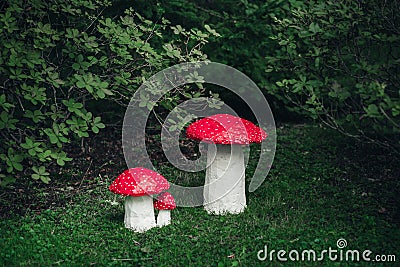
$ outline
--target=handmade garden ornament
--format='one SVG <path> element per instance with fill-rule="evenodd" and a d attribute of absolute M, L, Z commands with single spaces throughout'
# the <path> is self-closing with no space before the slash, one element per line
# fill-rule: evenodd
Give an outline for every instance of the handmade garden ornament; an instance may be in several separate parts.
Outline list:
<path fill-rule="evenodd" d="M 252 143 L 259 143 L 263 141 L 267 135 L 264 130 L 247 120 L 228 114 L 217 114 L 199 120 L 193 123 L 187 128 L 186 133 L 187 137 L 192 139 L 209 143 L 207 151 L 207 162 L 206 177 L 203 195 L 204 197 L 204 207 L 209 214 L 220 214 L 229 213 L 236 214 L 242 212 L 246 208 L 245 185 L 245 165 L 243 147 Z"/>
<path fill-rule="evenodd" d="M 162 192 L 154 202 L 154 208 L 158 210 L 159 210 L 159 212 L 157 218 L 157 226 L 161 227 L 166 225 L 170 225 L 171 219 L 170 211 L 176 208 L 176 204 L 174 199 L 172 195 L 168 192 L 164 192 L 163 194 Z"/>
<path fill-rule="evenodd" d="M 153 204 L 153 199 L 150 195 L 158 194 L 163 191 L 167 190 L 170 186 L 167 180 L 161 175 L 151 170 L 144 168 L 130 168 L 119 175 L 113 183 L 109 186 L 109 190 L 114 193 L 126 196 L 125 201 L 125 215 L 124 219 L 125 227 L 133 230 L 137 232 L 143 232 L 156 226 Z"/>

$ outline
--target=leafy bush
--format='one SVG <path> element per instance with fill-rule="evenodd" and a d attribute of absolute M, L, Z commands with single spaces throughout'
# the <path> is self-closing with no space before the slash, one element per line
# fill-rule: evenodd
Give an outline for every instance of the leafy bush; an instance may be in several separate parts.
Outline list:
<path fill-rule="evenodd" d="M 262 88 L 271 88 L 269 75 L 265 72 L 266 66 L 265 56 L 275 53 L 274 41 L 268 38 L 273 35 L 272 26 L 274 16 L 283 17 L 290 12 L 290 2 L 282 0 L 278 1 L 246 0 L 235 1 L 231 0 L 201 0 L 197 1 L 177 0 L 162 0 L 158 1 L 152 0 L 138 0 L 133 4 L 139 8 L 147 11 L 143 14 L 148 18 L 166 17 L 174 24 L 179 24 L 189 28 L 201 28 L 209 26 L 217 31 L 218 35 L 212 35 L 203 50 L 212 61 L 223 63 L 236 68 L 246 74 Z M 281 120 L 286 120 L 301 117 L 293 112 L 287 110 L 285 105 L 276 97 L 264 90 L 268 100 L 274 111 L 274 115 Z M 246 106 L 238 98 L 224 90 L 212 88 L 226 102 L 235 104 L 236 111 L 245 116 L 252 117 Z"/>
<path fill-rule="evenodd" d="M 399 33 L 400 19 L 400 9 L 398 1 L 384 2 L 376 0 L 370 1 L 296 1 L 250 1 L 246 0 L 198 1 L 176 0 L 172 1 L 158 1 L 159 5 L 148 5 L 150 16 L 161 13 L 172 21 L 190 27 L 201 27 L 208 24 L 222 36 L 208 43 L 204 48 L 211 60 L 225 63 L 239 69 L 252 78 L 267 95 L 274 108 L 274 114 L 279 113 L 280 119 L 284 119 L 292 114 L 299 114 L 307 118 L 317 119 L 347 135 L 376 142 L 386 146 L 399 146 L 400 111 L 399 78 L 400 37 Z"/>
<path fill-rule="evenodd" d="M 175 63 L 184 61 L 203 60 L 206 56 L 200 51 L 210 33 L 203 33 L 198 30 L 188 31 L 181 27 L 171 25 L 167 20 L 163 19 L 156 23 L 146 19 L 129 7 L 123 14 L 114 14 L 110 1 L 104 0 L 40 1 L 10 1 L 3 2 L 0 6 L 0 26 L 2 34 L 0 38 L 0 128 L 1 132 L 0 163 L 0 185 L 5 185 L 20 177 L 30 176 L 45 183 L 50 182 L 49 166 L 56 164 L 62 166 L 71 159 L 65 151 L 65 145 L 97 133 L 105 126 L 100 117 L 88 110 L 89 104 L 104 99 L 111 99 L 117 102 L 127 104 L 138 86 L 149 76 L 158 70 Z M 166 32 L 171 37 L 167 40 L 163 37 Z M 167 96 L 163 102 L 169 101 Z M 113 14 L 108 16 L 102 14 Z"/>
<path fill-rule="evenodd" d="M 290 7 L 286 16 L 271 15 L 274 20 L 273 29 L 274 34 L 268 37 L 274 41 L 273 45 L 276 49 L 267 56 L 267 73 L 273 84 L 266 88 L 268 92 L 283 100 L 293 111 L 308 115 L 348 135 L 380 143 L 381 145 L 399 148 L 400 119 L 400 4 L 396 1 L 389 2 L 375 1 L 290 1 Z"/>

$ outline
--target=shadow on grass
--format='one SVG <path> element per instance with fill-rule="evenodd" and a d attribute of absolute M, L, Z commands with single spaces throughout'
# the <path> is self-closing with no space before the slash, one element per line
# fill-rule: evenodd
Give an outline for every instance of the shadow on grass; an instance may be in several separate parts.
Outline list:
<path fill-rule="evenodd" d="M 124 222 L 124 215 L 123 211 L 114 211 L 112 212 L 106 213 L 102 216 L 102 220 L 112 223 L 119 224 Z"/>

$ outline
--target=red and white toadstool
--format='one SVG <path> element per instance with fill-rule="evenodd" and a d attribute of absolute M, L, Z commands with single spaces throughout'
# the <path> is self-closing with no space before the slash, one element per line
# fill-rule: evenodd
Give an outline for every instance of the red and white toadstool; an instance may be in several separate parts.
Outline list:
<path fill-rule="evenodd" d="M 137 232 L 143 232 L 156 226 L 153 205 L 153 199 L 150 195 L 158 194 L 163 191 L 167 190 L 170 186 L 167 180 L 163 176 L 158 173 L 148 169 L 138 167 L 140 168 L 131 168 L 125 171 L 117 177 L 115 181 L 109 186 L 109 190 L 114 193 L 126 196 L 125 201 L 125 215 L 124 219 L 125 227 L 133 230 Z"/>
<path fill-rule="evenodd" d="M 199 120 L 189 125 L 186 131 L 186 136 L 191 139 L 209 143 L 207 153 L 207 162 L 206 177 L 203 195 L 204 195 L 204 207 L 208 213 L 215 214 L 219 214 L 230 213 L 234 214 L 242 212 L 246 208 L 245 185 L 245 170 L 243 146 L 252 143 L 259 143 L 263 141 L 267 135 L 265 131 L 251 122 L 247 120 L 228 114 L 217 114 Z"/>
<path fill-rule="evenodd" d="M 176 208 L 176 204 L 174 199 L 172 195 L 168 192 L 164 192 L 163 194 L 162 192 L 154 202 L 154 208 L 158 210 L 159 210 L 159 212 L 157 218 L 157 226 L 161 227 L 162 226 L 169 225 L 171 220 L 171 218 L 170 211 Z"/>

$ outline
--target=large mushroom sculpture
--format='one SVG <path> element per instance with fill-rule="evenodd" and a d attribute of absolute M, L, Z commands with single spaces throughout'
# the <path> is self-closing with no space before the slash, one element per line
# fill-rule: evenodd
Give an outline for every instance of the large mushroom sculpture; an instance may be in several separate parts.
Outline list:
<path fill-rule="evenodd" d="M 131 168 L 125 171 L 117 177 L 113 183 L 109 186 L 109 190 L 114 193 L 126 196 L 125 201 L 125 214 L 124 219 L 125 227 L 138 232 L 144 232 L 156 226 L 153 204 L 153 199 L 151 195 L 159 194 L 161 192 L 167 190 L 170 186 L 168 182 L 161 174 L 145 168 L 137 167 L 139 168 Z"/>
<path fill-rule="evenodd" d="M 189 125 L 186 131 L 186 136 L 191 139 L 208 143 L 207 156 L 207 164 L 205 184 L 203 193 L 205 210 L 210 214 L 223 214 L 228 213 L 235 214 L 243 212 L 246 207 L 245 184 L 245 162 L 244 158 L 243 147 L 252 143 L 259 143 L 263 141 L 267 135 L 265 131 L 251 122 L 242 118 L 228 114 L 216 114 L 196 121 Z"/>
<path fill-rule="evenodd" d="M 176 204 L 174 199 L 172 195 L 171 194 L 167 192 L 162 192 L 157 198 L 154 202 L 154 208 L 158 210 L 159 210 L 157 218 L 157 226 L 161 227 L 166 225 L 170 225 L 171 219 L 170 211 L 176 208 Z"/>

